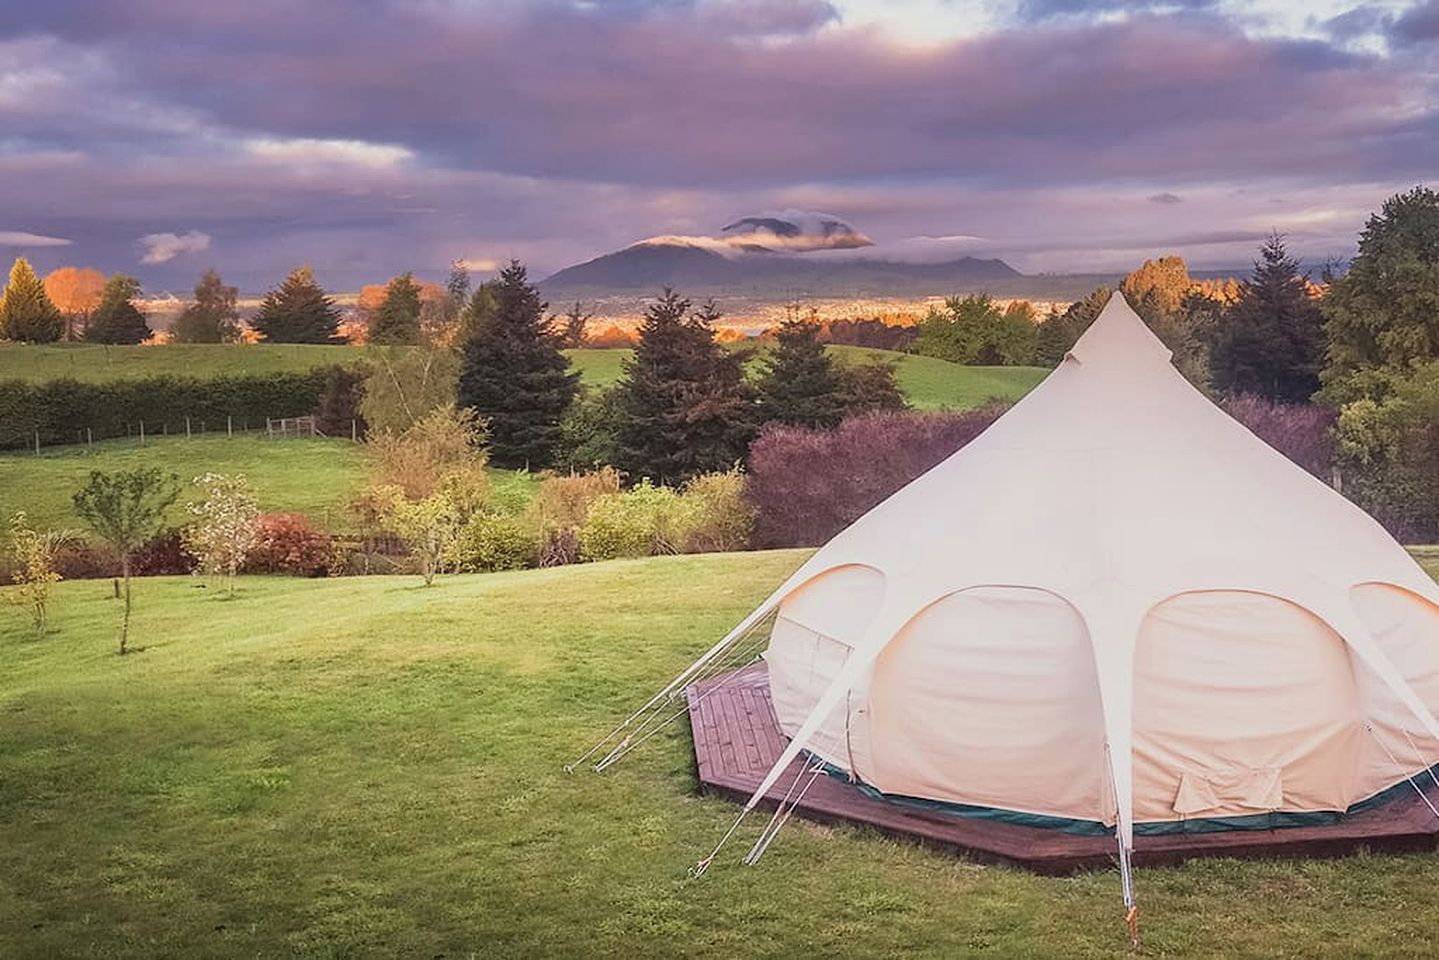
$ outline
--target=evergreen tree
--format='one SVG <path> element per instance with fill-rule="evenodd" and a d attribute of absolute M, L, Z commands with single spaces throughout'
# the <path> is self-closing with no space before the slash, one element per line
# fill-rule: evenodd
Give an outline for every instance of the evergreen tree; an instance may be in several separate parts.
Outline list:
<path fill-rule="evenodd" d="M 236 287 L 226 285 L 214 269 L 208 269 L 195 284 L 193 302 L 186 306 L 173 325 L 172 332 L 176 343 L 220 343 L 235 340 L 239 334 L 237 303 L 238 291 Z"/>
<path fill-rule="evenodd" d="M 339 310 L 314 278 L 312 269 L 308 266 L 301 266 L 292 271 L 280 285 L 267 293 L 251 325 L 264 341 L 279 343 L 311 343 L 330 344 L 342 342 L 337 333 L 340 316 Z"/>
<path fill-rule="evenodd" d="M 471 408 L 487 422 L 491 461 L 501 467 L 540 469 L 549 466 L 562 437 L 561 421 L 577 393 L 579 374 L 568 370 L 569 365 L 544 319 L 545 306 L 522 264 L 512 260 L 491 290 L 495 308 L 476 320 L 471 337 L 464 343 L 458 391 L 460 406 Z"/>
<path fill-rule="evenodd" d="M 1288 256 L 1282 237 L 1277 234 L 1264 244 L 1250 278 L 1242 284 L 1236 301 L 1223 310 L 1214 332 L 1209 364 L 1213 386 L 1222 392 L 1258 394 L 1280 402 L 1297 403 L 1306 401 L 1320 386 L 1318 374 L 1325 354 L 1320 306 L 1308 293 L 1307 279 L 1300 271 L 1297 262 Z"/>
<path fill-rule="evenodd" d="M 674 485 L 702 473 L 727 470 L 744 457 L 754 430 L 754 407 L 752 391 L 744 380 L 744 354 L 726 350 L 716 341 L 712 325 L 719 315 L 711 302 L 690 315 L 690 302 L 668 289 L 647 309 L 633 357 L 626 363 L 624 376 L 619 386 L 620 423 L 616 438 L 616 464 L 634 479 L 647 478 Z"/>
<path fill-rule="evenodd" d="M 817 324 L 796 318 L 783 321 L 776 334 L 776 344 L 768 356 L 757 384 L 760 422 L 772 421 L 814 427 L 832 427 L 838 424 L 844 413 L 844 378 L 819 338 Z"/>
<path fill-rule="evenodd" d="M 138 279 L 117 273 L 110 277 L 103 288 L 100 302 L 93 312 L 85 333 L 85 339 L 90 342 L 110 344 L 139 344 L 150 336 L 151 332 L 143 312 L 138 309 L 133 301 L 142 294 Z"/>
<path fill-rule="evenodd" d="M 446 285 L 446 292 L 453 309 L 456 314 L 463 310 L 470 297 L 471 278 L 468 268 L 463 260 L 455 259 L 451 263 Z"/>
<path fill-rule="evenodd" d="M 1323 373 L 1326 398 L 1340 404 L 1364 397 L 1379 399 L 1388 391 L 1387 382 L 1423 362 L 1439 359 L 1439 192 L 1422 186 L 1387 200 L 1379 213 L 1371 215 L 1359 239 L 1358 252 L 1345 275 L 1334 281 L 1322 307 L 1328 341 L 1328 363 Z"/>
<path fill-rule="evenodd" d="M 30 342 L 54 342 L 59 340 L 65 329 L 64 316 L 49 298 L 40 279 L 34 272 L 27 260 L 23 256 L 16 259 L 9 274 L 9 280 L 0 298 L 0 338 Z"/>
<path fill-rule="evenodd" d="M 409 271 L 390 281 L 386 288 L 384 299 L 376 311 L 369 327 L 369 342 L 381 345 L 416 344 L 420 342 L 420 315 L 421 309 L 420 288 Z"/>

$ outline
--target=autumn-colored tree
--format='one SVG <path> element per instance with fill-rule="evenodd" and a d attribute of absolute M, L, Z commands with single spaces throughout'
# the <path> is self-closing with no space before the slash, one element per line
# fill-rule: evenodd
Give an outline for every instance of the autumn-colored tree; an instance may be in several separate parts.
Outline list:
<path fill-rule="evenodd" d="M 51 300 L 64 315 L 66 323 L 65 339 L 77 339 L 82 335 L 90 314 L 99 303 L 106 280 L 105 275 L 96 269 L 65 266 L 52 271 L 44 279 L 44 288 Z"/>
<path fill-rule="evenodd" d="M 264 341 L 282 343 L 309 343 L 330 344 L 340 342 L 337 332 L 341 315 L 333 301 L 316 281 L 311 268 L 306 265 L 294 269 L 281 284 L 267 293 L 251 325 Z"/>
<path fill-rule="evenodd" d="M 459 370 L 459 356 L 454 350 L 441 348 L 420 347 L 402 350 L 388 350 L 378 353 L 363 382 L 359 411 L 372 435 L 399 435 L 437 409 L 452 406 L 456 401 Z"/>
<path fill-rule="evenodd" d="M 1185 295 L 1194 284 L 1188 273 L 1186 262 L 1181 256 L 1172 255 L 1153 260 L 1146 260 L 1138 269 L 1127 275 L 1121 283 L 1120 289 L 1131 304 L 1138 304 L 1148 297 L 1155 307 L 1164 314 L 1173 314 L 1178 308 Z"/>
<path fill-rule="evenodd" d="M 384 297 L 374 312 L 369 328 L 368 343 L 380 345 L 412 345 L 420 342 L 420 288 L 411 273 L 407 272 L 390 281 L 385 289 Z"/>
<path fill-rule="evenodd" d="M 140 283 L 136 278 L 116 273 L 107 280 L 99 303 L 94 310 L 85 331 L 85 339 L 90 342 L 109 344 L 139 344 L 150 336 L 151 332 L 144 313 L 133 302 L 141 295 Z"/>
<path fill-rule="evenodd" d="M 65 325 L 62 313 L 49 298 L 42 283 L 27 260 L 22 256 L 17 258 L 12 266 L 7 284 L 0 296 L 0 338 L 28 342 L 53 342 L 60 339 Z"/>
<path fill-rule="evenodd" d="M 185 307 L 173 325 L 172 332 L 175 342 L 186 343 L 215 343 L 228 342 L 237 338 L 239 333 L 237 304 L 238 288 L 224 284 L 218 272 L 211 268 L 204 272 L 195 285 L 193 301 Z"/>

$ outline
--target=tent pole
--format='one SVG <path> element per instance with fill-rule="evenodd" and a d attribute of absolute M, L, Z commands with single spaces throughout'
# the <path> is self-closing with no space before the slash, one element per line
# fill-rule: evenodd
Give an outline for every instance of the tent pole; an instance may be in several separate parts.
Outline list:
<path fill-rule="evenodd" d="M 1132 947 L 1138 949 L 1139 943 L 1138 909 L 1134 893 L 1131 856 L 1131 850 L 1125 845 L 1122 835 L 1116 833 L 1119 851 L 1119 863 L 1126 923 L 1128 927 Z"/>

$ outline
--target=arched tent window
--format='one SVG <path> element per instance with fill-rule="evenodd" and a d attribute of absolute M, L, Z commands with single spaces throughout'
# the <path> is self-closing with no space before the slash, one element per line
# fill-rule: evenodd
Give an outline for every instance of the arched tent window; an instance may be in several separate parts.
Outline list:
<path fill-rule="evenodd" d="M 868 727 L 874 766 L 865 779 L 886 793 L 1009 810 L 1097 821 L 1110 820 L 1114 814 L 1104 750 L 1104 727 L 1093 653 L 1084 620 L 1068 602 L 1047 590 L 1017 586 L 976 586 L 949 595 L 925 608 L 888 644 L 875 663 L 870 689 Z"/>
<path fill-rule="evenodd" d="M 782 732 L 793 737 L 845 663 L 852 646 L 859 641 L 878 611 L 884 595 L 885 577 L 880 571 L 867 565 L 849 564 L 820 573 L 796 589 L 781 603 L 764 657 L 768 665 L 772 703 Z M 845 769 L 851 769 L 852 739 L 846 732 L 847 715 L 840 709 L 811 738 L 808 749 Z"/>
<path fill-rule="evenodd" d="M 1262 593 L 1234 590 L 1207 590 L 1178 594 L 1153 607 L 1142 621 L 1134 652 L 1134 805 L 1136 823 L 1253 815 L 1281 809 L 1291 811 L 1343 810 L 1360 796 L 1357 773 L 1365 745 L 1362 705 L 1350 652 L 1341 637 L 1316 615 L 1292 602 Z"/>

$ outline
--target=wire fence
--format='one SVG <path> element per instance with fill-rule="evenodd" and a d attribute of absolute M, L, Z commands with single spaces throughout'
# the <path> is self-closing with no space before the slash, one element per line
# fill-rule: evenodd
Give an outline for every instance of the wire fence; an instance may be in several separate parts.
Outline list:
<path fill-rule="evenodd" d="M 93 428 L 76 429 L 73 441 L 56 443 L 53 439 L 42 442 L 42 433 L 38 430 L 33 431 L 33 442 L 27 448 L 0 451 L 0 455 L 26 453 L 39 456 L 46 450 L 69 450 L 80 445 L 90 450 L 97 442 L 112 446 L 118 442 L 132 441 L 141 447 L 158 439 L 209 437 L 258 436 L 274 440 L 316 438 L 335 438 L 360 443 L 364 432 L 356 418 L 343 422 L 337 431 L 333 424 L 327 433 L 316 416 L 266 418 L 262 421 L 227 416 L 221 424 L 184 415 L 158 422 L 142 420 L 126 425 L 124 436 L 96 436 Z"/>

